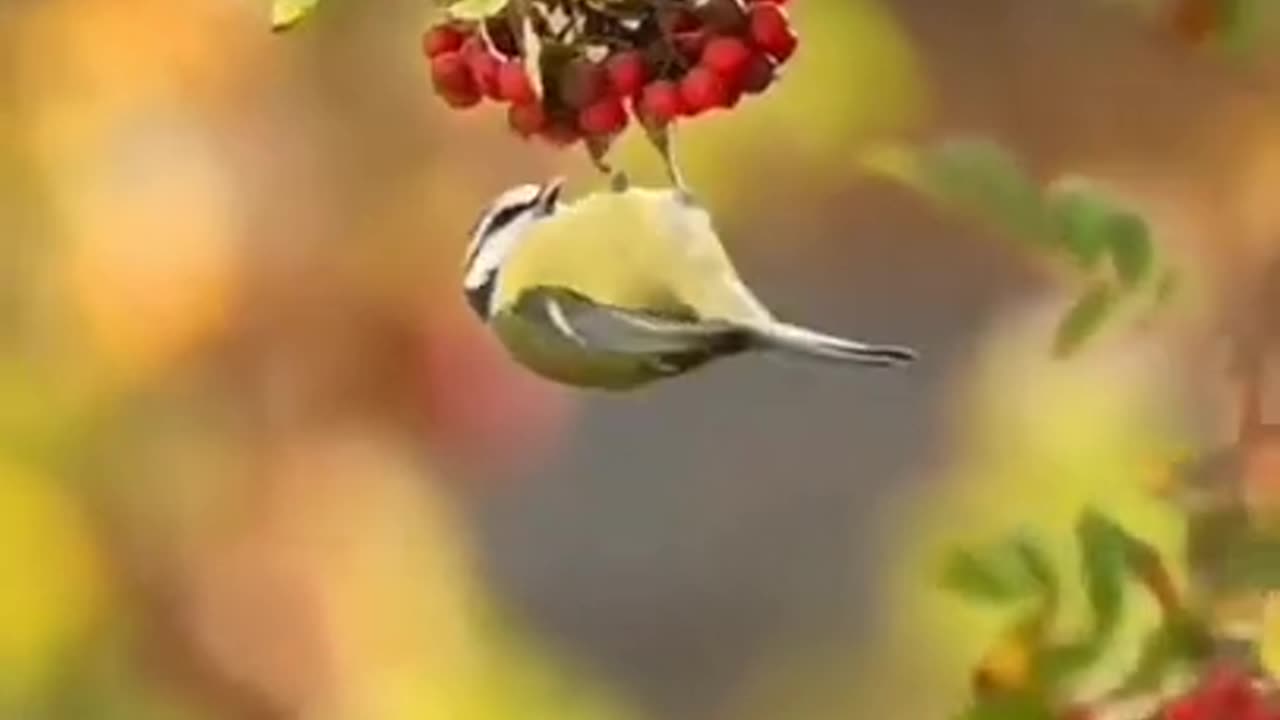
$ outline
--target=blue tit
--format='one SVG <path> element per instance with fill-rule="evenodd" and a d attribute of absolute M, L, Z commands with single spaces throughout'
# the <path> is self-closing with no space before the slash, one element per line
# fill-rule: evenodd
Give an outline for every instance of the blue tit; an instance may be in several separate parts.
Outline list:
<path fill-rule="evenodd" d="M 464 261 L 464 296 L 479 317 L 489 325 L 515 360 L 545 378 L 573 386 L 624 390 L 688 372 L 719 358 L 751 351 L 777 351 L 857 366 L 901 366 L 915 359 L 914 351 L 902 346 L 870 344 L 836 337 L 777 320 L 744 284 L 719 239 L 708 212 L 684 189 L 623 187 L 592 193 L 572 203 L 561 202 L 562 178 L 542 184 L 524 184 L 503 192 L 486 210 L 474 228 Z"/>

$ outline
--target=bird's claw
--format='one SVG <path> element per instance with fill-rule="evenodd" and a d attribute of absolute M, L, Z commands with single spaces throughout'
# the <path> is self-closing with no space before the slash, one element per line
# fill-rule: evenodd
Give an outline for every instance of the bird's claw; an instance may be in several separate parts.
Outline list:
<path fill-rule="evenodd" d="M 588 142 L 588 154 L 591 162 L 597 171 L 609 177 L 609 186 L 613 192 L 625 192 L 630 186 L 630 181 L 625 171 L 615 167 L 604 159 L 606 148 L 599 145 Z"/>

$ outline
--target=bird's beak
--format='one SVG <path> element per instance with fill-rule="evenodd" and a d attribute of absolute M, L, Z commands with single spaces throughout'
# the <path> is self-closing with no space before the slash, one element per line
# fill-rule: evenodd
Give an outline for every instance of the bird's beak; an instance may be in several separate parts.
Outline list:
<path fill-rule="evenodd" d="M 541 210 L 546 213 L 552 212 L 557 204 L 559 199 L 560 193 L 565 182 L 565 178 L 561 177 L 556 177 L 544 184 L 538 197 L 538 205 Z"/>

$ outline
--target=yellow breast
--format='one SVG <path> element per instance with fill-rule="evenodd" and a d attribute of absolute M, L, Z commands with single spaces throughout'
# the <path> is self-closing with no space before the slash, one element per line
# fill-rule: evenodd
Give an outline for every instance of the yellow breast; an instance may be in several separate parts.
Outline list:
<path fill-rule="evenodd" d="M 699 316 L 755 321 L 768 314 L 743 285 L 703 211 L 687 206 L 673 192 L 633 189 L 623 193 L 599 192 L 562 209 L 554 216 L 536 226 L 508 258 L 498 278 L 495 300 L 497 308 L 509 307 L 524 290 L 538 285 L 568 288 L 599 303 L 633 309 L 673 313 L 692 307 Z"/>

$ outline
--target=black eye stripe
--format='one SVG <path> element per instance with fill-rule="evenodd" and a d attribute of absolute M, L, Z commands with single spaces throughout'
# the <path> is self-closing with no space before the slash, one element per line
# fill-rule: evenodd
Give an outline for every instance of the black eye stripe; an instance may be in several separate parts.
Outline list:
<path fill-rule="evenodd" d="M 481 238 L 472 248 L 465 261 L 465 265 L 470 266 L 485 244 L 483 238 L 487 238 L 512 222 L 519 216 L 535 206 L 539 201 L 535 199 L 526 203 L 507 206 L 498 211 L 481 217 L 476 224 L 471 236 Z"/>
<path fill-rule="evenodd" d="M 512 222 L 515 218 L 524 213 L 536 205 L 536 200 L 525 204 L 509 206 L 495 213 L 489 223 L 487 229 L 488 233 L 496 232 Z"/>

